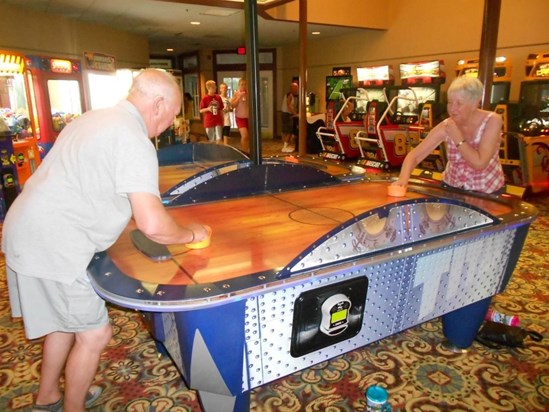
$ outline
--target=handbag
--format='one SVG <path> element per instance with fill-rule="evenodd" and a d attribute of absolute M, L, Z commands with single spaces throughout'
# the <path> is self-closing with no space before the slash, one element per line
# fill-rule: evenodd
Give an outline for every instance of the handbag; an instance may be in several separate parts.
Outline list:
<path fill-rule="evenodd" d="M 477 334 L 476 339 L 479 342 L 490 348 L 496 349 L 500 349 L 504 347 L 508 347 L 517 348 L 524 347 L 524 342 L 528 337 L 537 342 L 541 341 L 543 337 L 540 333 L 515 326 L 511 326 L 501 323 L 490 321 L 485 321 L 483 325 Z"/>

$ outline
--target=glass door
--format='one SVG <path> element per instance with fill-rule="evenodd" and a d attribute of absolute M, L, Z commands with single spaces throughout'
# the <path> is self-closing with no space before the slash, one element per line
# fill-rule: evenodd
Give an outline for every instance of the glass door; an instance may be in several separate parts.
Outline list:
<path fill-rule="evenodd" d="M 270 70 L 260 70 L 259 93 L 260 97 L 259 106 L 261 126 L 261 138 L 273 138 L 274 110 L 272 102 L 273 100 L 273 72 Z M 222 82 L 226 83 L 228 87 L 228 95 L 230 99 L 238 88 L 238 82 L 240 78 L 245 77 L 246 73 L 245 71 L 217 71 L 217 82 L 218 86 Z M 231 127 L 236 129 L 236 125 L 234 122 L 234 114 L 231 114 Z"/>
<path fill-rule="evenodd" d="M 184 92 L 189 93 L 192 97 L 192 104 L 193 108 L 192 113 L 192 118 L 199 117 L 199 108 L 200 98 L 198 80 L 198 74 L 194 73 L 189 74 L 187 73 L 183 75 L 184 81 Z M 185 120 L 190 120 L 189 118 Z"/>

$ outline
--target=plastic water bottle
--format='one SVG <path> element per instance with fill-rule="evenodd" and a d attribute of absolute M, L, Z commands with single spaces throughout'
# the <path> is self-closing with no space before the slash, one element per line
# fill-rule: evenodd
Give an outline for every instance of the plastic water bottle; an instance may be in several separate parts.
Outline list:
<path fill-rule="evenodd" d="M 520 320 L 518 316 L 514 315 L 509 315 L 496 311 L 492 309 L 489 309 L 486 314 L 485 319 L 491 321 L 506 324 L 512 326 L 520 326 Z"/>
<path fill-rule="evenodd" d="M 392 410 L 391 406 L 388 401 L 389 394 L 388 394 L 387 390 L 380 386 L 376 385 L 372 385 L 366 389 L 366 412 L 391 412 Z"/>

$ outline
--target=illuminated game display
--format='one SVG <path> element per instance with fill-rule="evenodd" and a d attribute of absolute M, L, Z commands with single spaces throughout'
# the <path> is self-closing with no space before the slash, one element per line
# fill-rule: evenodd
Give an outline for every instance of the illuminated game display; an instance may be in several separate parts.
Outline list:
<path fill-rule="evenodd" d="M 445 83 L 446 77 L 444 70 L 444 62 L 439 60 L 425 62 L 400 64 L 400 71 L 401 85 L 413 90 L 416 100 L 417 98 L 418 105 L 423 106 L 427 103 L 431 103 L 431 110 L 437 112 L 441 112 L 438 106 L 440 102 L 440 85 Z M 419 107 L 413 108 L 403 100 L 397 110 L 405 112 L 418 114 Z M 430 127 L 434 126 L 436 122 L 436 115 L 430 114 L 433 118 Z M 406 93 L 404 89 L 398 93 Z"/>
<path fill-rule="evenodd" d="M 28 80 L 31 106 L 34 114 L 33 118 L 38 144 L 43 151 L 47 153 L 64 127 L 75 118 L 81 115 L 85 110 L 84 95 L 82 81 L 82 74 L 80 62 L 76 60 L 36 56 L 26 56 L 26 76 Z"/>

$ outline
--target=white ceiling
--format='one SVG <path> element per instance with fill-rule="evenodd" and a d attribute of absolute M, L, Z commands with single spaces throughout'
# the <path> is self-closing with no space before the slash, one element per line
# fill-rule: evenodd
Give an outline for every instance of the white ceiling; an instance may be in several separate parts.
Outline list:
<path fill-rule="evenodd" d="M 150 55 L 175 55 L 185 52 L 203 49 L 229 49 L 245 45 L 245 9 L 219 7 L 154 0 L 0 0 L 0 3 L 10 4 L 35 11 L 57 15 L 86 22 L 102 24 L 115 28 L 144 35 L 149 39 Z M 258 47 L 275 47 L 298 43 L 299 33 L 299 23 L 268 20 L 258 16 Z M 309 39 L 313 30 L 322 32 L 315 39 L 335 36 L 357 32 L 365 29 L 309 24 L 307 28 Z M 191 20 L 202 22 L 199 26 L 190 25 Z M 204 3 L 222 4 L 220 1 L 204 1 Z M 165 52 L 168 47 L 174 48 L 174 52 Z"/>

